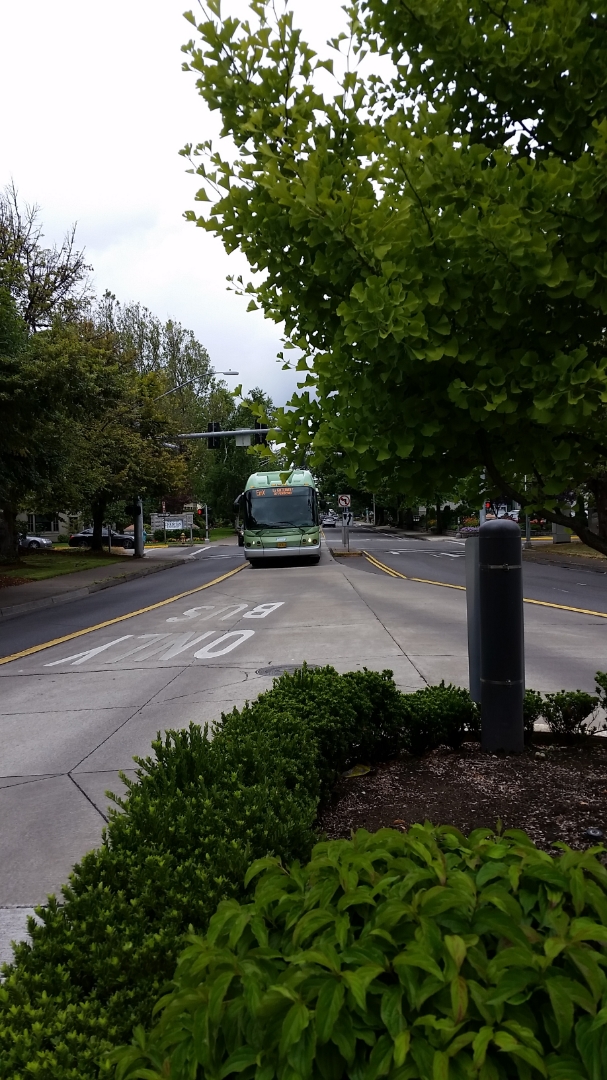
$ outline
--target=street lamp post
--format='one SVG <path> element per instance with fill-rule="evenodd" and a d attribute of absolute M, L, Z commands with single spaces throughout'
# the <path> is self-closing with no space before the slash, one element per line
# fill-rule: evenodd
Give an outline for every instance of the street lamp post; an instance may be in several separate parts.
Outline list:
<path fill-rule="evenodd" d="M 160 395 L 154 400 L 159 400 L 199 381 L 200 381 L 207 376 L 197 376 L 183 383 Z M 229 370 L 224 371 L 211 371 L 206 374 L 210 375 L 216 375 L 237 376 L 240 372 Z"/>

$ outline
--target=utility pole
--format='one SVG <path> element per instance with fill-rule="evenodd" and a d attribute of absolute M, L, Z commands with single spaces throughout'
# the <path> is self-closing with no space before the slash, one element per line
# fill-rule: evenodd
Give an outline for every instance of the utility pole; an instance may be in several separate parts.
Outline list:
<path fill-rule="evenodd" d="M 134 525 L 134 558 L 144 558 L 143 524 L 143 508 L 142 497 L 138 496 L 135 502 L 136 510 Z"/>

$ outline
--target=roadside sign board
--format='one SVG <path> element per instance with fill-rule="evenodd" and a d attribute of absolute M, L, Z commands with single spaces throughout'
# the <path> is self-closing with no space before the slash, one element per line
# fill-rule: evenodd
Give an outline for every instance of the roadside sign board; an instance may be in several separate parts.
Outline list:
<path fill-rule="evenodd" d="M 188 529 L 194 525 L 194 516 L 191 512 L 178 515 L 164 514 L 151 514 L 151 527 L 153 531 L 165 528 L 170 531 Z"/>
<path fill-rule="evenodd" d="M 342 526 L 350 526 L 352 522 L 352 514 L 350 510 L 344 510 L 342 517 Z"/>
<path fill-rule="evenodd" d="M 342 494 L 338 496 L 338 504 L 340 508 L 349 508 L 351 504 L 351 496 L 348 494 Z"/>

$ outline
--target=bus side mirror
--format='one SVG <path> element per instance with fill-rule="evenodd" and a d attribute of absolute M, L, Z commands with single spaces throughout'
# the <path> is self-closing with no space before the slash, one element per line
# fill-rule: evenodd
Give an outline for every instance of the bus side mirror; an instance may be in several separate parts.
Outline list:
<path fill-rule="evenodd" d="M 234 504 L 234 509 L 238 511 L 239 509 L 240 503 L 244 495 L 244 491 L 235 499 Z"/>

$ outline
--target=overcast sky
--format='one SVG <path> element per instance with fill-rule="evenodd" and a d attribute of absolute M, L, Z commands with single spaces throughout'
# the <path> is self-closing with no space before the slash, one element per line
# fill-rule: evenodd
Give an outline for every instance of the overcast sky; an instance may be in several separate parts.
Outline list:
<path fill-rule="evenodd" d="M 181 12 L 200 9 L 184 0 L 30 0 L 14 3 L 0 2 L 0 97 L 4 104 L 0 142 L 0 187 L 13 180 L 23 201 L 39 204 L 48 242 L 60 241 L 68 226 L 77 221 L 77 237 L 94 269 L 94 285 L 98 294 L 109 288 L 122 302 L 140 301 L 161 318 L 173 317 L 192 329 L 208 349 L 215 369 L 235 368 L 245 390 L 259 384 L 281 405 L 295 388 L 295 375 L 282 372 L 275 358 L 280 345 L 280 330 L 258 312 L 246 313 L 246 301 L 225 290 L 228 273 L 248 275 L 246 262 L 237 252 L 228 258 L 219 240 L 183 220 L 182 213 L 195 205 L 196 178 L 188 175 L 178 151 L 186 143 L 215 136 L 219 125 L 196 92 L 193 75 L 181 72 L 181 45 L 193 35 Z M 321 49 L 326 38 L 346 27 L 340 0 L 290 0 L 297 21 L 313 46 Z M 238 14 L 246 12 L 245 0 L 224 0 L 223 10 Z"/>

